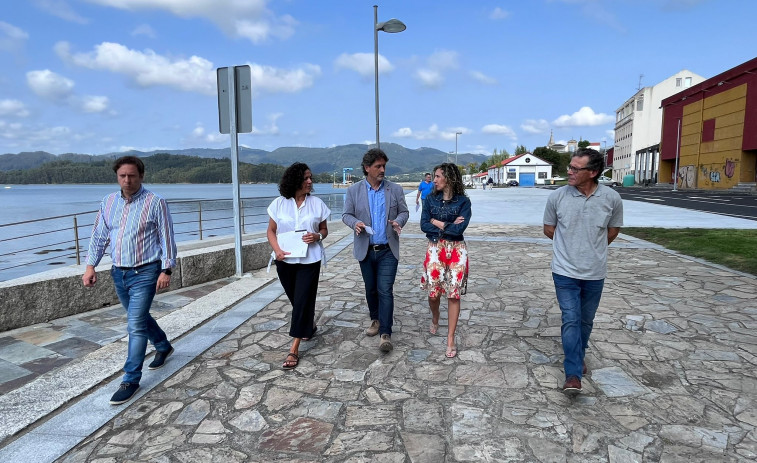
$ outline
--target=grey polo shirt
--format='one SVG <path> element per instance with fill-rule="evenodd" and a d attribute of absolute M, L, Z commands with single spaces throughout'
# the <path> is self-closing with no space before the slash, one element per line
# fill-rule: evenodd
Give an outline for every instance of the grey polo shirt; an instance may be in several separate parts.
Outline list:
<path fill-rule="evenodd" d="M 552 272 L 568 277 L 585 280 L 597 280 L 606 278 L 607 268 L 607 238 L 608 228 L 623 227 L 623 205 L 619 194 L 611 188 L 600 184 L 592 195 L 587 197 L 580 193 L 575 187 L 568 185 L 561 187 L 550 194 L 544 213 L 543 224 L 556 227 L 553 239 L 553 257 L 551 265 Z"/>

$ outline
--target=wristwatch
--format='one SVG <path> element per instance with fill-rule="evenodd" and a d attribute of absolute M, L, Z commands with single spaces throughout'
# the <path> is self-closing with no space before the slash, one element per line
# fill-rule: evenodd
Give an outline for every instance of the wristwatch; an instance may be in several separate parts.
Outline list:
<path fill-rule="evenodd" d="M 317 233 L 319 237 L 319 241 L 322 241 L 323 239 L 323 235 L 319 232 Z"/>
<path fill-rule="evenodd" d="M 171 274 L 172 276 L 172 270 L 171 268 L 167 268 L 167 269 L 162 270 L 162 274 L 163 273 L 170 276 Z"/>

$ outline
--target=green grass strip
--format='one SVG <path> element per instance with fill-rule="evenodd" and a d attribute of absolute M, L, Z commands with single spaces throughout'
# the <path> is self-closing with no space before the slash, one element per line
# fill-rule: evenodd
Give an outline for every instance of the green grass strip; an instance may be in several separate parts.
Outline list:
<path fill-rule="evenodd" d="M 640 227 L 628 227 L 620 229 L 622 233 L 655 243 L 690 256 L 700 258 L 743 272 L 757 275 L 757 229 L 713 229 L 691 228 L 672 229 Z"/>

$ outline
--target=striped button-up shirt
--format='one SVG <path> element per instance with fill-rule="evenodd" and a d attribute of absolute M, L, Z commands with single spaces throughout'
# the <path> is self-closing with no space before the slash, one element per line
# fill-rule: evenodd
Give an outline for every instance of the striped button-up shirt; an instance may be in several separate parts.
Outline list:
<path fill-rule="evenodd" d="M 109 243 L 113 265 L 120 267 L 134 267 L 161 260 L 161 269 L 173 268 L 176 263 L 177 250 L 174 237 L 172 220 L 166 200 L 141 187 L 131 198 L 126 199 L 120 191 L 110 194 L 103 199 L 97 216 L 94 223 L 89 245 L 86 264 L 96 266 L 103 256 Z"/>
<path fill-rule="evenodd" d="M 369 241 L 371 245 L 387 244 L 388 240 L 386 234 L 387 223 L 386 218 L 386 190 L 384 180 L 375 191 L 368 181 L 366 181 L 371 219 L 372 223 L 371 225 L 374 232 L 370 237 Z"/>

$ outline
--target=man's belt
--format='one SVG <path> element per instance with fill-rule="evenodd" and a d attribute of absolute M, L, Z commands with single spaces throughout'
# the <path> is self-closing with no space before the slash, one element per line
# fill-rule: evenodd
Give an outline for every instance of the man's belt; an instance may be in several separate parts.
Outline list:
<path fill-rule="evenodd" d="M 117 266 L 115 267 L 123 271 L 139 270 L 151 265 L 153 265 L 160 262 L 161 261 L 155 261 L 153 262 L 152 262 L 133 267 L 129 267 Z"/>

